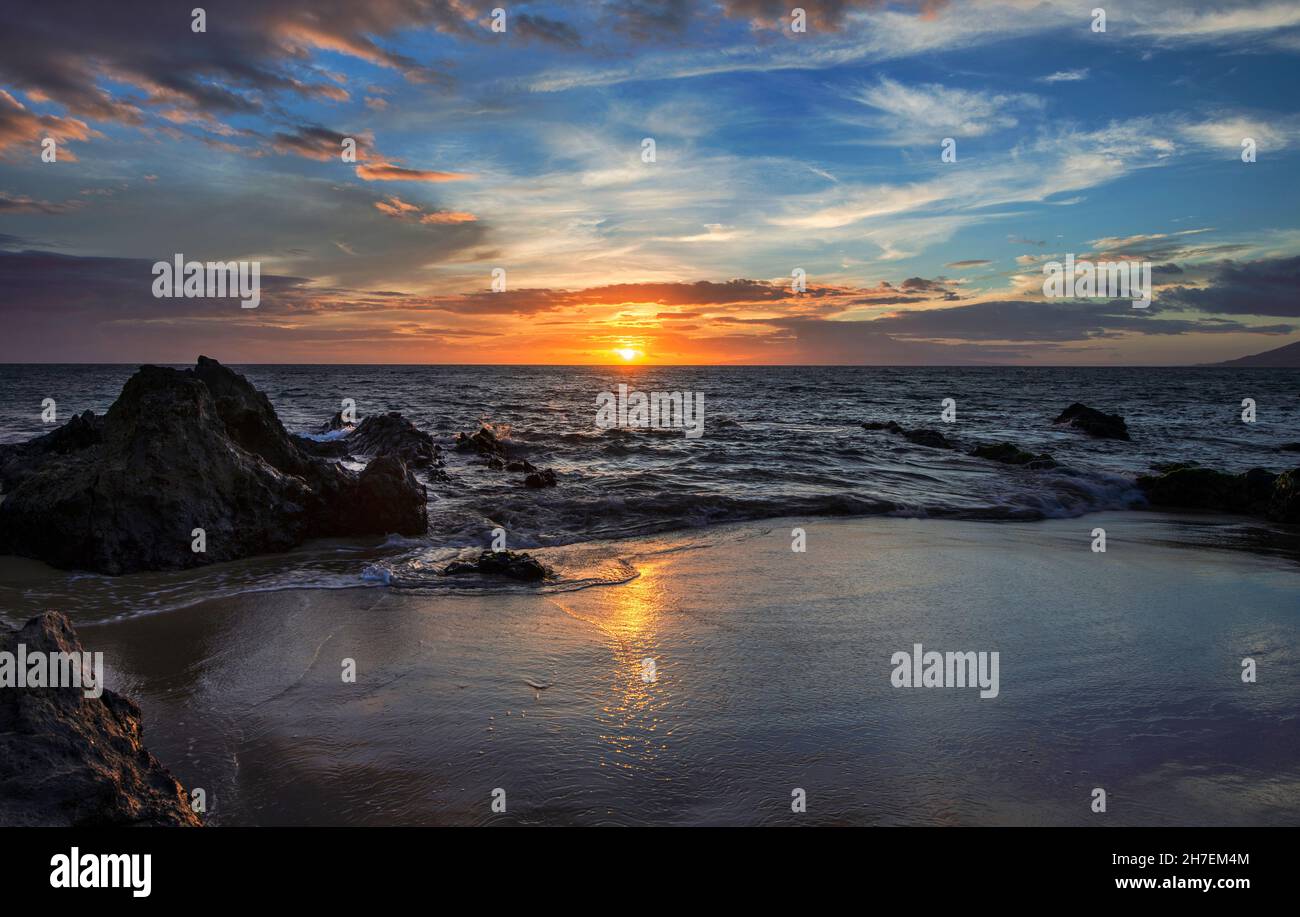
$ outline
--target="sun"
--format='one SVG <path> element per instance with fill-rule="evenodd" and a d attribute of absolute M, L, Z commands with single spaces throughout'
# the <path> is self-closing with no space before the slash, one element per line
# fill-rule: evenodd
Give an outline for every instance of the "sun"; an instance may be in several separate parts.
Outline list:
<path fill-rule="evenodd" d="M 641 355 L 640 351 L 630 348 L 617 348 L 613 351 L 625 361 L 630 362 L 634 360 Z"/>

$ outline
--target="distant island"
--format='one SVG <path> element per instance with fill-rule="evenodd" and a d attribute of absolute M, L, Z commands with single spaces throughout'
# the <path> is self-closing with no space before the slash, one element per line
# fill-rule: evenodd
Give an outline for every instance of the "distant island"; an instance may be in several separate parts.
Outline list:
<path fill-rule="evenodd" d="M 1269 367 L 1290 368 L 1300 368 L 1300 342 L 1295 342 L 1275 349 L 1215 364 L 1219 366 Z"/>

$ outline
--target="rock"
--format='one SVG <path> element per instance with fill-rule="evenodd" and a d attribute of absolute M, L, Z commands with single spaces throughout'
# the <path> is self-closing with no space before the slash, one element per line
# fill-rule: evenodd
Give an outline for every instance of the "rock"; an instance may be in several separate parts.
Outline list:
<path fill-rule="evenodd" d="M 21 481 L 52 459 L 75 453 L 99 443 L 102 437 L 103 417 L 97 416 L 90 411 L 86 411 L 81 414 L 73 416 L 67 423 L 48 433 L 23 443 L 0 445 L 0 491 L 11 491 Z"/>
<path fill-rule="evenodd" d="M 366 416 L 360 423 L 345 439 L 349 450 L 359 455 L 374 456 L 396 455 L 409 467 L 429 467 L 437 463 L 439 451 L 431 435 L 420 430 L 399 412 L 390 412 L 386 414 Z"/>
<path fill-rule="evenodd" d="M 1243 474 L 1233 475 L 1211 469 L 1184 465 L 1156 476 L 1140 476 L 1136 483 L 1153 506 L 1177 508 L 1210 510 L 1250 515 L 1265 515 L 1277 490 L 1276 484 L 1278 476 L 1263 469 L 1253 469 Z M 1278 512 L 1285 514 L 1288 501 L 1284 491 L 1278 501 Z"/>
<path fill-rule="evenodd" d="M 1008 442 L 978 446 L 970 450 L 968 455 L 1012 465 L 1023 466 L 1032 470 L 1044 470 L 1058 467 L 1058 463 L 1047 453 L 1035 455 Z"/>
<path fill-rule="evenodd" d="M 348 534 L 366 534 L 386 529 L 404 534 L 419 534 L 427 529 L 427 512 L 425 492 L 400 457 L 394 454 L 384 454 L 373 460 L 366 466 L 359 476 L 355 495 L 348 498 L 350 502 L 341 528 Z"/>
<path fill-rule="evenodd" d="M 44 465 L 21 481 L 0 503 L 0 552 L 34 557 L 58 567 L 84 569 L 111 574 L 191 567 L 288 549 L 309 538 L 369 534 L 419 534 L 427 530 L 427 517 L 413 518 L 410 507 L 418 499 L 423 506 L 424 489 L 403 472 L 400 486 L 407 489 L 401 500 L 388 491 L 398 480 L 387 469 L 363 490 L 357 473 L 302 451 L 284 429 L 264 395 L 237 374 L 213 360 L 202 358 L 194 371 L 144 366 L 130 379 L 103 419 L 100 441 Z M 192 529 L 205 529 L 206 553 L 191 550 Z"/>
<path fill-rule="evenodd" d="M 1300 523 L 1300 467 L 1278 475 L 1275 480 L 1265 515 L 1271 520 L 1284 523 Z"/>
<path fill-rule="evenodd" d="M 1124 419 L 1120 415 L 1104 413 L 1077 402 L 1072 404 L 1054 419 L 1054 423 L 1060 424 L 1064 423 L 1081 430 L 1095 438 L 1130 440 Z"/>
<path fill-rule="evenodd" d="M 8 826 L 89 827 L 112 826 L 200 826 L 200 819 L 191 809 L 185 789 L 143 745 L 141 711 L 133 701 L 107 689 L 98 697 L 86 697 L 83 688 L 0 687 L 0 824 Z M 0 651 L 14 654 L 22 643 L 28 653 L 82 653 L 82 647 L 65 615 L 49 610 L 15 631 L 0 624 Z"/>
<path fill-rule="evenodd" d="M 939 432 L 927 429 L 909 431 L 902 431 L 901 435 L 910 442 L 931 448 L 948 449 L 958 449 L 958 445 Z"/>
<path fill-rule="evenodd" d="M 932 448 L 951 449 L 959 448 L 957 444 L 938 431 L 926 429 L 907 430 L 894 421 L 882 422 L 871 421 L 862 424 L 863 430 L 874 431 L 883 431 L 902 436 L 910 442 L 915 444 Z"/>
<path fill-rule="evenodd" d="M 344 420 L 341 411 L 335 413 L 332 417 L 318 428 L 317 433 L 322 435 L 352 428 L 354 425 Z"/>
<path fill-rule="evenodd" d="M 487 575 L 499 575 L 523 581 L 540 581 L 552 572 L 544 565 L 526 553 L 518 553 L 506 551 L 495 552 L 484 550 L 475 561 L 455 561 L 441 571 L 441 575 L 457 575 L 471 573 Z"/>
<path fill-rule="evenodd" d="M 507 446 L 495 434 L 490 428 L 483 426 L 473 434 L 458 433 L 455 440 L 457 450 L 473 450 L 481 457 L 498 460 L 503 464 L 509 458 Z"/>
<path fill-rule="evenodd" d="M 1293 442 L 1284 444 L 1278 447 L 1279 451 L 1300 452 L 1300 442 Z"/>
<path fill-rule="evenodd" d="M 509 472 L 530 473 L 538 471 L 538 469 L 526 460 L 516 460 L 505 463 L 504 470 Z"/>
<path fill-rule="evenodd" d="M 557 482 L 556 476 L 553 470 L 546 469 L 541 471 L 528 474 L 525 479 L 525 485 L 530 488 L 541 488 L 545 487 L 556 486 Z"/>

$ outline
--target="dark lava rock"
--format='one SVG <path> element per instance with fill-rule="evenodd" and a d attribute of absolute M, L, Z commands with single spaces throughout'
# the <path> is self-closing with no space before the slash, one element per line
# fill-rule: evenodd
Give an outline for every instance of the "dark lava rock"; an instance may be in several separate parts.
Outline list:
<path fill-rule="evenodd" d="M 386 454 L 373 459 L 362 471 L 358 479 L 355 495 L 348 497 L 348 505 L 340 529 L 349 534 L 365 534 L 386 530 L 407 534 L 419 534 L 427 529 L 425 491 L 398 455 Z"/>
<path fill-rule="evenodd" d="M 932 448 L 949 449 L 955 449 L 959 448 L 957 444 L 938 431 L 926 429 L 907 430 L 894 421 L 882 422 L 873 421 L 861 424 L 864 430 L 873 431 L 883 431 L 902 436 L 910 442 L 919 445 Z"/>
<path fill-rule="evenodd" d="M 552 571 L 526 553 L 518 553 L 506 551 L 495 552 L 484 550 L 475 561 L 455 561 L 441 571 L 441 575 L 457 575 L 471 573 L 487 575 L 499 575 L 523 581 L 541 581 Z"/>
<path fill-rule="evenodd" d="M 343 419 L 342 411 L 337 412 L 317 430 L 318 434 L 326 434 L 339 431 L 354 426 Z"/>
<path fill-rule="evenodd" d="M 506 445 L 495 434 L 489 427 L 482 427 L 473 434 L 458 433 L 455 438 L 455 443 L 458 450 L 473 450 L 481 457 L 499 460 L 504 468 L 504 463 L 509 457 Z"/>
<path fill-rule="evenodd" d="M 504 464 L 504 470 L 509 472 L 526 473 L 531 473 L 539 470 L 526 460 L 515 460 Z"/>
<path fill-rule="evenodd" d="M 900 434 L 911 443 L 927 447 L 942 449 L 957 449 L 958 445 L 939 432 L 927 429 L 918 429 L 920 430 L 904 431 Z"/>
<path fill-rule="evenodd" d="M 1211 469 L 1192 466 L 1181 466 L 1157 476 L 1140 476 L 1136 482 L 1152 506 L 1220 511 L 1249 515 L 1270 515 L 1270 507 L 1278 490 L 1278 476 L 1263 469 L 1253 469 L 1242 474 L 1229 474 Z M 1282 489 L 1278 502 L 1278 514 L 1285 515 L 1294 500 L 1294 493 Z M 1289 521 L 1281 517 L 1277 521 Z"/>
<path fill-rule="evenodd" d="M 420 430 L 399 412 L 390 412 L 386 414 L 366 416 L 346 438 L 348 449 L 357 454 L 371 456 L 396 455 L 408 466 L 424 468 L 434 465 L 438 459 L 438 450 L 431 435 Z"/>
<path fill-rule="evenodd" d="M 1274 521 L 1286 523 L 1300 523 L 1300 468 L 1279 474 L 1275 480 L 1266 513 L 1267 517 Z"/>
<path fill-rule="evenodd" d="M 549 469 L 545 469 L 541 471 L 528 474 L 525 479 L 525 485 L 530 488 L 541 488 L 545 487 L 556 486 L 557 482 L 556 476 L 553 470 Z"/>
<path fill-rule="evenodd" d="M 242 376 L 203 356 L 193 371 L 144 365 L 128 382 L 103 419 L 100 441 L 46 463 L 18 483 L 0 502 L 0 552 L 35 557 L 58 567 L 87 569 L 110 574 L 191 567 L 291 548 L 308 538 L 368 534 L 420 534 L 427 530 L 423 487 L 404 475 L 403 494 L 376 485 L 364 490 L 356 473 L 303 451 L 284 429 L 264 395 Z M 207 553 L 191 552 L 192 529 L 205 529 Z"/>
<path fill-rule="evenodd" d="M 98 698 L 86 697 L 82 687 L 48 688 L 8 687 L 0 689 L 0 825 L 67 827 L 127 826 L 200 826 L 200 819 L 191 809 L 185 789 L 142 744 L 141 711 L 133 701 L 106 689 Z M 28 653 L 82 653 L 82 647 L 65 615 L 49 610 L 15 631 L 0 624 L 0 651 L 16 653 L 18 644 L 24 644 Z"/>
<path fill-rule="evenodd" d="M 0 490 L 9 491 L 21 481 L 51 460 L 83 450 L 101 442 L 104 418 L 85 410 L 81 415 L 75 415 L 65 424 L 48 433 L 23 443 L 0 445 Z"/>
<path fill-rule="evenodd" d="M 1300 452 L 1300 442 L 1286 443 L 1278 447 L 1279 451 Z"/>
<path fill-rule="evenodd" d="M 1104 413 L 1076 402 L 1067 407 L 1053 422 L 1057 424 L 1067 423 L 1095 438 L 1130 440 L 1124 419 L 1120 415 Z"/>
<path fill-rule="evenodd" d="M 1036 455 L 1020 448 L 1009 442 L 978 446 L 968 452 L 972 456 L 1012 465 L 1023 466 L 1032 470 L 1044 470 L 1058 467 L 1058 463 L 1048 454 L 1044 453 Z"/>

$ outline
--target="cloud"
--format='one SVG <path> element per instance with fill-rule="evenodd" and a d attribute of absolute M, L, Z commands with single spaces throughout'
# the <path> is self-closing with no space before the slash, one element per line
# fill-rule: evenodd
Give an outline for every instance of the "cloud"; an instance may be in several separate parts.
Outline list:
<path fill-rule="evenodd" d="M 73 151 L 65 145 L 70 141 L 85 141 L 91 138 L 102 138 L 103 134 L 89 127 L 85 122 L 78 119 L 35 114 L 10 93 L 0 88 L 0 156 L 8 152 L 10 156 L 26 155 L 36 162 L 42 151 L 42 141 L 47 137 L 55 140 L 58 161 L 74 162 L 78 159 Z"/>
<path fill-rule="evenodd" d="M 440 171 L 410 169 L 398 166 L 390 162 L 380 162 L 376 163 L 359 163 L 355 170 L 357 176 L 367 181 L 405 181 L 437 183 L 467 180 L 474 176 L 468 174 Z"/>
<path fill-rule="evenodd" d="M 1276 316 L 1300 318 L 1300 256 L 1238 263 L 1230 260 L 1216 266 L 1207 285 L 1203 287 L 1180 286 L 1165 290 L 1160 297 L 1162 302 L 1210 313 Z"/>
<path fill-rule="evenodd" d="M 1041 78 L 1041 81 L 1047 83 L 1072 82 L 1086 80 L 1091 72 L 1088 67 L 1071 70 L 1057 71 Z"/>
<path fill-rule="evenodd" d="M 882 113 L 873 120 L 877 126 L 891 133 L 892 142 L 928 142 L 937 144 L 942 137 L 978 137 L 993 131 L 1014 128 L 1019 123 L 1012 111 L 1042 108 L 1042 99 L 1027 93 L 996 93 L 945 87 L 937 84 L 909 85 L 887 78 L 881 78 L 877 83 L 860 87 L 850 93 L 850 98 Z"/>
<path fill-rule="evenodd" d="M 35 199 L 21 195 L 12 195 L 7 192 L 0 191 L 0 214 L 40 214 L 53 215 L 69 213 L 85 205 L 85 201 L 76 200 L 58 203 Z"/>

